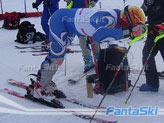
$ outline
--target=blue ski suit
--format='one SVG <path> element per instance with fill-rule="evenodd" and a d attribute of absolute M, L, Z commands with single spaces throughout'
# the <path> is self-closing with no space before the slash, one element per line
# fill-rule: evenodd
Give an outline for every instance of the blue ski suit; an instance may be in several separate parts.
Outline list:
<path fill-rule="evenodd" d="M 51 80 L 53 76 L 56 72 L 59 65 L 61 65 L 64 59 L 65 51 L 66 47 L 71 43 L 76 35 L 79 36 L 88 36 L 93 37 L 93 40 L 99 42 L 103 42 L 108 41 L 106 42 L 122 39 L 123 37 L 123 30 L 119 28 L 119 19 L 120 13 L 121 11 L 117 9 L 109 10 L 104 10 L 84 8 L 79 8 L 81 9 L 60 9 L 53 14 L 50 19 L 49 25 L 50 33 L 49 37 L 50 43 L 50 49 L 49 53 L 44 60 L 41 65 L 41 69 L 38 71 L 38 75 L 41 77 L 40 82 L 41 86 L 43 87 L 47 87 L 51 81 Z M 53 68 L 54 69 L 49 69 L 49 68 Z"/>
<path fill-rule="evenodd" d="M 59 0 L 36 0 L 36 2 L 38 5 L 39 6 L 42 2 L 46 1 L 51 3 L 51 5 L 47 7 L 44 5 L 43 6 L 43 12 L 41 20 L 41 24 L 44 31 L 46 34 L 47 39 L 49 36 L 49 27 L 48 22 L 50 17 L 55 11 L 59 9 L 59 5 L 58 4 Z"/>
<path fill-rule="evenodd" d="M 50 42 L 50 53 L 47 57 L 58 58 L 64 57 L 65 53 L 65 49 L 72 41 L 75 36 L 75 35 L 80 36 L 88 36 L 93 37 L 94 40 L 98 42 L 105 41 L 110 41 L 117 40 L 123 38 L 123 30 L 118 28 L 118 21 L 120 14 L 121 11 L 117 9 L 109 10 L 104 10 L 92 9 L 85 8 L 81 9 L 61 9 L 54 13 L 50 20 L 50 38 L 49 36 Z"/>

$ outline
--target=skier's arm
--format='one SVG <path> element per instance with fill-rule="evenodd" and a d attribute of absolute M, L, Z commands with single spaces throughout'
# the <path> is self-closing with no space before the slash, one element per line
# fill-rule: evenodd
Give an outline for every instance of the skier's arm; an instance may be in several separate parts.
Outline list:
<path fill-rule="evenodd" d="M 129 37 L 133 39 L 133 38 L 138 37 L 145 33 L 146 31 L 146 26 L 143 24 L 137 24 L 130 28 L 130 27 L 119 29 L 103 28 L 98 29 L 93 35 L 93 39 L 98 42 L 102 42 L 106 41 L 107 42 L 117 40 L 124 38 L 125 38 Z"/>

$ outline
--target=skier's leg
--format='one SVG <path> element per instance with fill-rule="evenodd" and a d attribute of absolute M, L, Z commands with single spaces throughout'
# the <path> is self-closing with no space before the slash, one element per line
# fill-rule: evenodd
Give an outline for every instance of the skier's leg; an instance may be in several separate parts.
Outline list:
<path fill-rule="evenodd" d="M 46 58 L 46 60 L 42 63 L 41 68 L 41 72 L 40 70 L 41 74 L 40 83 L 43 88 L 46 88 L 50 83 L 54 74 L 55 74 L 58 69 L 58 68 L 62 63 L 64 59 L 63 57 L 61 58 L 54 58 L 52 59 Z"/>
<path fill-rule="evenodd" d="M 50 31 L 49 35 L 50 45 L 50 49 L 49 53 L 46 58 L 43 62 L 41 66 L 41 68 L 38 73 L 40 73 L 40 79 L 39 83 L 41 87 L 38 88 L 49 90 L 52 94 L 53 93 L 52 90 L 54 91 L 56 88 L 55 86 L 51 86 L 53 85 L 51 80 L 52 80 L 53 75 L 55 74 L 60 64 L 61 65 L 62 63 L 64 58 L 66 46 L 67 47 L 73 39 L 74 35 L 68 32 L 65 26 L 62 21 L 61 12 L 63 13 L 63 11 L 57 11 L 61 13 L 57 13 L 55 14 L 51 17 L 49 31 Z"/>
<path fill-rule="evenodd" d="M 57 35 L 56 34 L 54 30 L 50 29 L 50 37 L 49 35 L 50 43 L 50 50 L 48 55 L 45 60 L 42 64 L 41 69 L 41 78 L 40 82 L 42 86 L 43 87 L 47 87 L 50 83 L 53 76 L 56 72 L 59 66 L 60 65 L 61 65 L 64 59 L 65 52 L 66 46 L 70 44 L 69 41 L 70 43 L 73 39 L 73 35 L 71 38 L 69 34 L 69 32 L 68 34 L 64 28 L 63 27 L 63 31 L 61 32 L 63 36 L 62 35 L 62 39 Z"/>
<path fill-rule="evenodd" d="M 158 47 L 160 51 L 161 55 L 164 61 L 164 38 L 163 38 L 159 40 L 157 44 L 158 44 Z"/>
<path fill-rule="evenodd" d="M 92 68 L 93 68 L 94 64 L 93 63 L 92 55 L 91 54 L 91 50 L 89 48 L 87 41 L 87 37 L 85 36 L 79 36 L 79 40 L 81 51 L 82 49 L 82 54 L 84 61 L 84 73 L 88 71 Z"/>
<path fill-rule="evenodd" d="M 94 40 L 93 44 L 95 48 L 95 53 L 97 61 L 99 58 L 100 45 L 100 43 L 95 41 Z"/>
<path fill-rule="evenodd" d="M 54 93 L 57 89 L 55 83 L 51 81 L 53 76 L 56 72 L 58 69 L 58 68 L 62 63 L 64 59 L 65 51 L 66 50 L 60 47 L 62 46 L 58 44 L 58 42 L 53 43 L 56 45 L 53 45 L 52 38 L 50 38 L 51 43 L 50 47 L 51 51 L 50 49 L 49 53 L 46 58 L 41 65 L 41 68 L 38 73 L 40 76 L 40 81 L 36 83 L 39 84 L 35 86 L 34 91 L 34 97 L 37 98 L 49 98 L 48 94 L 49 95 L 50 93 L 50 95 Z M 46 93 L 45 96 L 44 96 L 40 93 L 47 91 L 47 95 Z M 58 54 L 54 54 L 56 51 L 57 53 Z M 53 51 L 53 53 L 51 52 Z M 58 55 L 59 54 L 61 55 Z"/>
<path fill-rule="evenodd" d="M 156 65 L 155 61 L 155 57 L 158 52 L 158 47 L 156 46 L 153 51 L 145 69 L 146 81 L 146 86 L 145 84 L 141 86 L 140 91 L 151 91 L 155 90 L 154 91 L 158 90 L 159 86 L 159 79 L 157 73 Z M 154 40 L 155 38 L 152 34 L 148 34 L 148 35 L 143 51 L 143 58 L 142 60 L 144 65 L 145 63 L 145 62 L 150 52 L 150 51 L 154 44 Z"/>
<path fill-rule="evenodd" d="M 80 47 L 82 51 L 82 55 L 85 56 L 90 56 L 91 54 L 90 50 L 87 46 L 87 37 L 85 36 L 79 36 L 79 39 Z"/>
<path fill-rule="evenodd" d="M 159 40 L 157 44 L 160 51 L 161 55 L 163 59 L 164 62 L 164 38 L 163 38 Z M 164 76 L 164 71 L 160 72 L 158 72 L 158 76 L 161 78 L 163 78 Z"/>

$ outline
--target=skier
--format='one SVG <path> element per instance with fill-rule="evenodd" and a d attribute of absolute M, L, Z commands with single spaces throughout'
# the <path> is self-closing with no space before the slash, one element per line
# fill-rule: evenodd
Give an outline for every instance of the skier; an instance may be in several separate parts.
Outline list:
<path fill-rule="evenodd" d="M 67 47 L 71 43 L 75 36 L 76 35 L 80 36 L 80 35 L 93 37 L 94 40 L 98 42 L 111 41 L 117 40 L 121 39 L 125 37 L 129 37 L 133 38 L 141 35 L 146 32 L 146 26 L 144 25 L 145 21 L 145 17 L 143 12 L 139 7 L 135 6 L 127 6 L 122 11 L 118 9 L 105 10 L 84 8 L 76 9 L 61 9 L 55 12 L 51 18 L 50 21 L 50 49 L 49 53 L 46 58 L 42 63 L 41 68 L 38 73 L 38 78 L 34 86 L 35 86 L 33 92 L 32 90 L 32 94 L 35 98 L 42 99 L 50 99 L 53 97 L 52 94 L 57 88 L 52 85 L 56 85 L 51 80 L 53 76 L 56 72 L 58 68 L 62 63 L 64 59 L 66 46 Z"/>
<path fill-rule="evenodd" d="M 49 28 L 48 21 L 51 16 L 55 11 L 59 9 L 59 7 L 58 2 L 61 0 L 36 0 L 36 2 L 34 3 L 32 3 L 32 7 L 38 9 L 38 7 L 43 1 L 43 5 L 44 7 L 42 16 L 41 21 L 42 28 L 46 35 L 47 39 L 45 42 L 45 43 L 49 43 L 49 39 L 48 41 L 49 35 Z"/>
<path fill-rule="evenodd" d="M 88 72 L 90 69 L 94 67 L 94 65 L 92 57 L 90 48 L 88 44 L 90 43 L 90 41 L 89 37 L 85 36 L 81 36 L 77 37 L 79 38 L 80 47 L 82 50 L 82 54 L 84 62 L 84 73 Z M 65 8 L 87 8 L 86 3 L 85 5 L 85 1 L 87 1 L 89 6 L 89 8 L 93 8 L 96 4 L 99 1 L 97 0 L 65 0 L 66 3 L 67 1 L 67 7 Z M 97 59 L 98 59 L 100 46 L 99 47 L 99 42 L 94 42 L 93 44 L 95 48 L 95 51 Z"/>
<path fill-rule="evenodd" d="M 164 0 L 144 0 L 142 7 L 145 13 L 148 17 L 148 25 L 149 23 L 148 29 L 149 29 L 147 38 L 143 51 L 143 60 L 142 58 L 143 64 L 144 64 L 147 58 L 150 51 L 154 44 L 154 41 L 155 37 L 162 33 L 164 33 L 164 12 L 163 14 L 164 8 Z M 159 86 L 159 77 L 157 71 L 155 60 L 155 57 L 157 54 L 159 50 L 161 54 L 163 59 L 164 59 L 164 38 L 163 38 L 158 41 L 156 46 L 153 51 L 149 60 L 147 66 L 145 70 L 146 82 L 146 84 L 144 84 L 140 87 L 140 91 L 147 91 L 158 92 Z"/>

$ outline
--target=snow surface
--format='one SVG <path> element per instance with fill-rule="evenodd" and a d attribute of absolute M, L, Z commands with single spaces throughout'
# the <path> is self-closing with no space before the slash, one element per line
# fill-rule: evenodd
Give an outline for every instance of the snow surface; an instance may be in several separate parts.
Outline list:
<path fill-rule="evenodd" d="M 14 78 L 21 81 L 25 81 L 29 85 L 29 78 L 31 78 L 26 76 L 31 73 L 36 73 L 45 56 L 39 56 L 35 57 L 30 54 L 32 53 L 20 53 L 21 50 L 15 49 L 14 45 L 27 46 L 25 45 L 18 44 L 13 41 L 16 39 L 17 30 L 10 30 L 0 29 L 0 58 L 1 56 L 0 65 L 0 89 L 4 88 L 8 88 L 16 90 L 25 94 L 25 90 L 9 85 L 6 81 L 9 78 Z M 68 97 L 72 97 L 79 100 L 93 104 L 97 105 L 102 97 L 101 95 L 94 95 L 94 98 L 92 99 L 87 98 L 86 89 L 86 85 L 85 78 L 75 85 L 71 85 L 66 81 L 70 78 L 72 78 L 79 74 L 81 74 L 83 70 L 83 64 L 82 55 L 79 53 L 69 54 L 66 57 L 66 76 L 64 75 L 65 67 L 65 61 L 60 69 L 55 75 L 53 79 L 56 83 L 59 89 L 63 90 L 67 95 Z M 104 101 L 102 105 L 104 106 L 127 107 L 131 106 L 135 107 L 146 106 L 159 106 L 160 108 L 164 108 L 164 80 L 160 80 L 160 88 L 158 93 L 144 92 L 139 92 L 137 88 L 135 88 L 131 98 L 130 99 L 128 105 L 125 105 L 124 103 L 130 91 L 126 92 L 122 92 L 114 95 L 108 95 Z M 12 114 L 0 113 L 0 123 L 48 123 L 86 123 L 89 121 L 78 118 L 74 116 L 48 115 L 43 116 L 41 115 L 28 115 Z M 118 121 L 118 123 L 147 123 L 163 123 L 164 119 L 164 116 L 146 117 L 130 117 L 112 116 L 108 117 L 102 116 L 95 116 L 102 118 L 113 121 Z M 137 69 L 142 67 L 142 51 L 144 44 L 143 39 L 142 41 L 135 43 L 131 49 L 128 57 L 130 66 Z M 24 0 L 2 0 L 3 4 L 4 12 L 12 12 L 10 11 L 24 12 Z M 49 107 L 45 106 L 25 100 L 14 97 L 4 93 L 0 93 L 0 94 L 25 107 L 30 109 L 31 108 L 49 109 Z M 117 8 L 122 9 L 124 5 L 122 0 L 101 0 L 102 8 Z M 36 18 L 30 18 L 22 19 L 21 21 L 27 20 L 34 24 L 37 30 L 38 31 L 43 32 L 40 23 L 40 17 Z M 156 57 L 157 65 L 159 71 L 164 70 L 163 61 L 159 53 Z M 141 6 L 143 0 L 127 0 L 126 5 L 131 4 Z M 75 105 L 67 102 L 63 102 L 64 105 L 69 108 L 82 108 L 81 106 Z M 31 7 L 32 1 L 27 0 L 27 11 L 31 12 L 36 10 Z M 129 77 L 132 81 L 132 85 L 136 80 L 139 74 L 134 74 Z M 145 84 L 145 77 L 142 75 L 137 85 Z M 15 109 L 15 108 L 5 104 L 0 103 L 0 107 Z M 60 4 L 60 8 L 64 8 L 66 4 L 61 0 Z M 76 37 L 73 43 L 78 43 L 78 39 Z M 78 47 L 69 47 L 72 49 L 81 49 Z M 0 25 L 2 25 L 4 21 L 0 21 Z M 42 5 L 39 8 L 40 12 L 42 9 Z M 128 46 L 127 44 L 119 44 L 121 45 Z M 99 8 L 99 4 L 97 4 L 96 8 Z M 34 68 L 31 71 L 30 67 Z"/>

